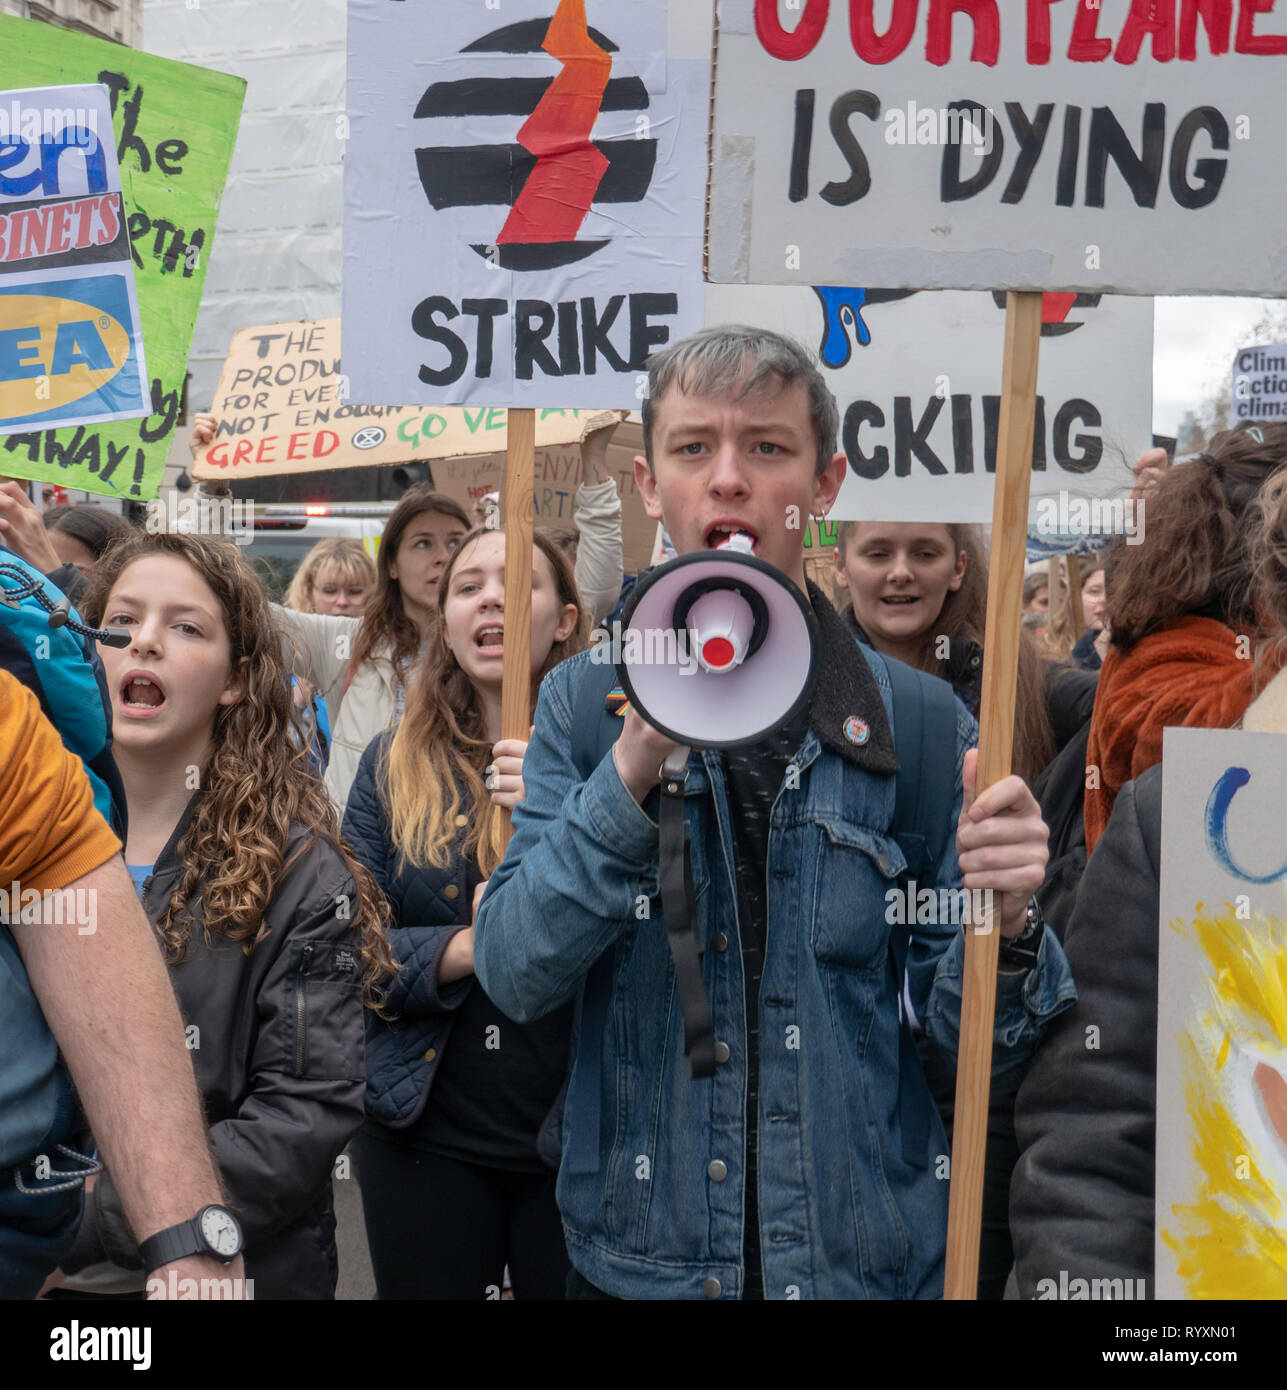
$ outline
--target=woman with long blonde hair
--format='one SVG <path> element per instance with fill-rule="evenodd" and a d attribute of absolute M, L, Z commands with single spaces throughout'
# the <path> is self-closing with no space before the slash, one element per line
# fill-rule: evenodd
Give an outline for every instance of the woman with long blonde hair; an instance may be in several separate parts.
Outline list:
<path fill-rule="evenodd" d="M 295 612 L 360 619 L 377 581 L 376 565 L 360 542 L 350 537 L 327 537 L 317 542 L 304 557 L 291 580 L 285 596 L 285 607 Z M 309 741 L 312 760 L 319 774 L 324 775 L 328 767 L 331 742 L 331 713 L 324 695 L 305 679 L 294 675 L 292 682 L 294 702 L 301 711 L 310 733 Z"/>
<path fill-rule="evenodd" d="M 506 1265 L 518 1298 L 562 1298 L 568 1264 L 554 1192 L 559 1153 L 558 1128 L 569 1053 L 572 1004 L 532 1024 L 513 1024 L 491 1003 L 473 976 L 473 913 L 486 881 L 505 853 L 503 810 L 522 801 L 524 740 L 501 739 L 505 534 L 479 528 L 460 541 L 440 579 L 437 622 L 396 731 L 377 738 L 363 754 L 344 818 L 344 833 L 378 880 L 392 908 L 391 940 L 402 967 L 388 994 L 396 1024 L 368 1018 L 367 1122 L 359 1139 L 360 1171 L 368 1238 L 379 1298 L 471 1298 L 498 1296 Z M 567 557 L 538 532 L 532 561 L 531 707 L 545 672 L 586 645 L 586 627 Z"/>
<path fill-rule="evenodd" d="M 114 714 L 114 747 L 128 803 L 127 864 L 172 970 L 227 1202 L 243 1227 L 246 1269 L 258 1298 L 333 1298 L 337 1277 L 331 1166 L 362 1118 L 364 1004 L 377 1008 L 394 967 L 383 928 L 386 910 L 371 876 L 342 844 L 333 811 L 293 732 L 294 717 L 280 639 L 263 587 L 233 543 L 176 534 L 132 537 L 100 559 L 84 609 L 95 624 L 127 630 L 130 644 L 101 651 Z M 141 1287 L 142 1274 L 130 1275 L 138 1250 L 109 1172 L 92 1188 L 69 1268 L 97 1265 L 110 1288 Z"/>

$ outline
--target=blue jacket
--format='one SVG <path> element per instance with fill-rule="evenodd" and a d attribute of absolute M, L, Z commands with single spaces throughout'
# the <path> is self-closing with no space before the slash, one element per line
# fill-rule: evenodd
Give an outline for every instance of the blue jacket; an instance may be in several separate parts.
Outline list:
<path fill-rule="evenodd" d="M 367 1114 L 394 1128 L 406 1128 L 420 1117 L 459 1008 L 474 985 L 473 975 L 441 986 L 437 980 L 440 961 L 449 939 L 468 923 L 471 905 L 467 889 L 465 856 L 456 851 L 445 868 L 413 867 L 398 863 L 392 843 L 389 816 L 378 778 L 380 754 L 392 735 L 385 733 L 372 740 L 362 755 L 343 819 L 343 833 L 357 858 L 372 872 L 391 906 L 390 946 L 402 969 L 389 987 L 387 1010 L 398 1017 L 390 1024 L 366 1011 Z"/>
<path fill-rule="evenodd" d="M 594 677 L 591 652 L 556 666 L 543 683 L 525 763 L 526 800 L 515 810 L 515 835 L 475 920 L 475 969 L 490 997 L 513 1019 L 528 1021 L 578 996 L 558 1195 L 571 1259 L 589 1282 L 621 1298 L 739 1297 L 743 1281 L 746 1031 L 729 809 L 721 754 L 708 750 L 690 755 L 684 797 L 704 980 L 718 1038 L 731 1052 L 712 1079 L 691 1080 L 659 898 L 655 791 L 641 808 L 624 787 L 609 751 L 584 781 L 571 754 L 580 682 Z M 947 1209 L 946 1140 L 936 1113 L 929 1124 L 926 1153 L 905 1159 L 899 1121 L 899 993 L 890 959 L 886 896 L 906 864 L 890 834 L 897 764 L 890 726 L 892 703 L 883 658 L 860 648 L 818 590 L 810 588 L 824 646 L 808 731 L 775 801 L 769 836 L 769 929 L 760 994 L 759 1221 L 765 1292 L 775 1298 L 934 1298 L 942 1291 Z M 1014 1089 L 1050 1019 L 1076 995 L 1059 944 L 1048 931 L 1032 971 L 998 977 L 993 1082 Z M 916 929 L 908 956 L 907 991 L 928 1036 L 954 1061 L 960 1012 L 963 933 Z M 963 757 L 977 736 L 974 721 L 959 707 L 954 774 L 959 808 Z M 610 972 L 606 1016 L 596 1020 L 585 984 L 591 968 Z M 938 887 L 960 884 L 953 833 L 933 876 Z M 860 747 L 840 732 L 851 713 L 867 720 L 871 737 Z"/>
<path fill-rule="evenodd" d="M 478 982 L 473 974 L 442 986 L 437 979 L 441 958 L 451 937 L 468 923 L 473 901 L 467 880 L 467 862 L 459 845 L 445 867 L 400 865 L 392 845 L 390 821 L 379 777 L 379 759 L 392 734 L 379 735 L 364 751 L 347 803 L 342 829 L 356 856 L 371 870 L 391 906 L 390 944 L 402 968 L 389 990 L 388 1010 L 398 1017 L 388 1024 L 368 1010 L 366 1015 L 367 1115 L 396 1130 L 414 1125 L 422 1113 L 447 1047 L 458 1010 Z M 564 1096 L 560 1091 L 537 1136 L 538 1154 L 552 1167 L 558 1167 L 559 1129 Z M 461 843 L 468 831 L 460 827 Z"/>

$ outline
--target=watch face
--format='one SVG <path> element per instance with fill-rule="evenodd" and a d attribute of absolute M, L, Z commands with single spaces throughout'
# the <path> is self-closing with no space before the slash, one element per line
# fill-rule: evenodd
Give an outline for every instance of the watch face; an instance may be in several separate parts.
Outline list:
<path fill-rule="evenodd" d="M 202 1235 L 209 1246 L 219 1255 L 225 1258 L 231 1258 L 237 1251 L 240 1244 L 240 1231 L 233 1217 L 222 1208 L 209 1207 L 202 1212 L 200 1220 Z"/>

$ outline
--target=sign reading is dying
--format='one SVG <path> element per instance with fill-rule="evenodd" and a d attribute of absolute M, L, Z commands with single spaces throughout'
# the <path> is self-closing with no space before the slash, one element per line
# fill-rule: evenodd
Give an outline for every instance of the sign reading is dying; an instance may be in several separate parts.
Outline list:
<path fill-rule="evenodd" d="M 145 416 L 150 409 L 128 234 L 106 89 L 95 84 L 18 90 L 0 94 L 0 433 L 26 428 L 89 424 Z"/>
<path fill-rule="evenodd" d="M 710 225 L 712 281 L 1100 292 L 1287 294 L 1287 250 L 1278 185 L 1265 172 L 1276 163 L 1287 109 L 1287 11 L 1274 0 L 870 0 L 720 0 Z"/>
<path fill-rule="evenodd" d="M 642 397 L 648 355 L 702 325 L 702 229 L 707 137 L 708 63 L 667 59 L 667 4 L 662 0 L 505 0 L 504 6 L 352 0 L 349 9 L 349 103 L 353 126 L 345 160 L 343 285 L 344 367 L 356 402 L 634 408 Z"/>

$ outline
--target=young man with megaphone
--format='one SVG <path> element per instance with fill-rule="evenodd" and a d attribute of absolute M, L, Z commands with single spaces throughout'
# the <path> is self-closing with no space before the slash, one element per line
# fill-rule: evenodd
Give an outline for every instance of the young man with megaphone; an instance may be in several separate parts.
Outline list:
<path fill-rule="evenodd" d="M 914 1025 L 955 1061 L 964 942 L 960 921 L 913 925 L 891 908 L 914 869 L 929 888 L 995 891 L 1001 943 L 992 1085 L 1014 1089 L 1049 1021 L 1076 997 L 1062 951 L 1030 902 L 1047 864 L 1046 828 L 1027 786 L 1011 775 L 974 797 L 976 723 L 950 692 L 859 645 L 803 569 L 805 520 L 830 509 L 844 476 L 836 405 L 816 367 L 794 342 L 760 330 L 722 326 L 677 343 L 651 359 L 637 482 L 650 516 L 664 521 L 679 556 L 643 581 L 629 621 L 673 626 L 712 657 L 698 675 L 622 669 L 621 676 L 586 652 L 559 665 L 543 683 L 509 850 L 483 897 L 475 924 L 474 969 L 488 995 L 506 1015 L 523 1022 L 578 1000 L 557 1193 L 573 1268 L 570 1295 L 634 1298 L 932 1298 L 942 1295 L 948 1192 L 948 1145 L 915 1054 Z M 728 606 L 728 639 L 690 615 L 713 589 Z M 744 554 L 724 559 L 731 536 Z"/>

